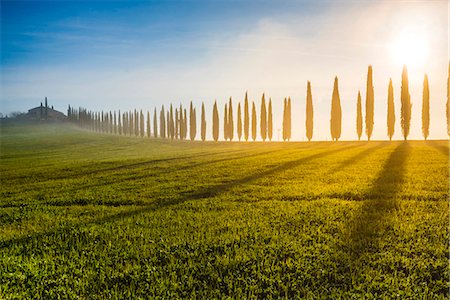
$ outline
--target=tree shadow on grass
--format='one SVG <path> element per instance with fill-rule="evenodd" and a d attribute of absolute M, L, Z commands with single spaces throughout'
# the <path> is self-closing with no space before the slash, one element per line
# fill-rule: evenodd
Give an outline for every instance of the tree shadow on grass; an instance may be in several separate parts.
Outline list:
<path fill-rule="evenodd" d="M 0 249 L 10 248 L 19 245 L 24 245 L 31 240 L 39 240 L 48 236 L 54 236 L 55 238 L 59 235 L 90 224 L 96 224 L 100 225 L 135 216 L 141 214 L 176 205 L 183 203 L 187 201 L 214 197 L 226 192 L 236 186 L 248 183 L 259 179 L 268 176 L 299 166 L 304 163 L 331 155 L 342 151 L 361 146 L 359 145 L 353 145 L 349 147 L 345 147 L 346 143 L 342 143 L 340 148 L 325 151 L 297 159 L 282 163 L 277 166 L 270 169 L 264 170 L 242 178 L 211 186 L 206 187 L 196 192 L 181 194 L 177 198 L 157 200 L 146 205 L 142 205 L 137 208 L 110 215 L 87 222 L 82 222 L 61 227 L 57 229 L 43 232 L 30 234 L 26 236 L 0 241 Z"/>
<path fill-rule="evenodd" d="M 444 145 L 435 141 L 426 141 L 426 144 L 432 147 L 440 152 L 449 158 L 450 154 L 450 151 L 448 146 L 448 142 L 447 141 L 447 146 Z"/>

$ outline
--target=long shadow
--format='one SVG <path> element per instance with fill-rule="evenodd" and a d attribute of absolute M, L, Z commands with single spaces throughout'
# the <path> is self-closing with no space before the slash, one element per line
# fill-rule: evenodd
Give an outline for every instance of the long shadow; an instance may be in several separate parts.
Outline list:
<path fill-rule="evenodd" d="M 354 272 L 358 270 L 361 266 L 361 257 L 366 253 L 379 251 L 379 241 L 380 235 L 389 225 L 389 220 L 390 214 L 398 208 L 398 194 L 404 180 L 405 164 L 407 158 L 410 152 L 410 146 L 408 142 L 402 142 L 390 155 L 380 173 L 370 189 L 366 193 L 362 205 L 356 215 L 347 224 L 349 235 L 348 243 L 347 247 L 352 261 L 351 266 Z"/>
<path fill-rule="evenodd" d="M 346 143 L 342 143 L 341 148 L 325 151 L 283 163 L 273 168 L 238 179 L 204 188 L 197 192 L 182 194 L 180 197 L 169 200 L 165 199 L 156 201 L 139 207 L 135 209 L 114 214 L 101 218 L 96 219 L 89 222 L 82 222 L 62 227 L 58 229 L 44 232 L 31 234 L 23 237 L 14 238 L 3 241 L 0 241 L 0 249 L 9 248 L 17 245 L 24 244 L 31 239 L 40 239 L 47 236 L 55 236 L 61 233 L 66 232 L 85 225 L 94 224 L 103 224 L 149 212 L 183 203 L 187 201 L 218 196 L 218 195 L 227 191 L 236 186 L 248 183 L 259 179 L 268 176 L 296 167 L 302 164 L 340 152 L 352 148 L 358 147 L 361 145 L 353 145 L 349 147 L 345 147 Z"/>
<path fill-rule="evenodd" d="M 446 156 L 447 156 L 447 159 L 450 155 L 450 150 L 447 142 L 447 146 L 445 146 L 436 142 L 437 141 L 426 141 L 426 144 L 437 150 Z"/>

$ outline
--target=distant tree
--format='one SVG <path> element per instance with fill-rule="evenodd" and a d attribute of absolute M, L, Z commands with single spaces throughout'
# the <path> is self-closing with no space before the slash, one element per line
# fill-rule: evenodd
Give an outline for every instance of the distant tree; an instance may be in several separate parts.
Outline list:
<path fill-rule="evenodd" d="M 265 141 L 267 137 L 267 113 L 265 101 L 265 96 L 263 92 L 261 103 L 260 122 L 260 132 L 262 140 Z"/>
<path fill-rule="evenodd" d="M 283 116 L 282 131 L 282 135 L 283 141 L 286 141 L 288 135 L 287 130 L 287 117 L 288 119 L 287 110 L 287 100 L 288 99 L 284 98 L 283 111 Z"/>
<path fill-rule="evenodd" d="M 244 135 L 245 141 L 248 141 L 249 133 L 249 108 L 247 92 L 246 92 L 245 96 L 244 105 Z"/>
<path fill-rule="evenodd" d="M 241 106 L 239 101 L 238 105 L 237 114 L 237 128 L 238 140 L 241 141 L 242 135 L 242 123 L 241 110 Z"/>
<path fill-rule="evenodd" d="M 234 137 L 234 124 L 233 111 L 232 104 L 232 100 L 231 96 L 229 100 L 228 113 L 228 131 L 228 137 L 230 141 L 232 141 Z"/>
<path fill-rule="evenodd" d="M 224 138 L 225 142 L 227 140 L 229 136 L 228 132 L 229 128 L 228 123 L 229 119 L 228 121 L 228 112 L 227 103 L 225 103 L 224 114 Z"/>
<path fill-rule="evenodd" d="M 111 111 L 109 113 L 109 125 L 110 125 L 109 129 L 109 133 L 112 134 L 114 133 L 114 124 L 113 115 Z M 87 121 L 87 115 L 85 109 L 84 112 L 83 111 L 85 121 Z"/>
<path fill-rule="evenodd" d="M 166 138 L 166 120 L 165 115 L 164 106 L 163 104 L 160 113 L 160 137 L 164 139 Z"/>
<path fill-rule="evenodd" d="M 174 116 L 175 120 L 174 127 L 174 138 L 177 139 L 179 138 L 178 130 L 179 128 L 179 122 L 180 124 L 179 117 L 179 113 L 177 109 L 175 109 L 175 113 Z"/>
<path fill-rule="evenodd" d="M 411 111 L 412 106 L 410 98 L 407 69 L 406 65 L 404 65 L 402 73 L 401 96 L 401 123 L 402 131 L 404 138 L 406 141 L 409 134 L 410 129 Z"/>
<path fill-rule="evenodd" d="M 151 129 L 150 117 L 150 113 L 151 112 L 147 111 L 147 136 L 149 139 L 151 136 L 151 132 L 150 128 Z"/>
<path fill-rule="evenodd" d="M 188 130 L 187 123 L 187 110 L 185 109 L 184 108 L 183 124 L 183 139 L 186 139 L 187 137 L 187 128 Z"/>
<path fill-rule="evenodd" d="M 306 136 L 309 142 L 312 139 L 313 135 L 313 107 L 312 100 L 311 85 L 309 80 L 307 83 L 307 88 L 306 107 L 306 123 L 305 121 L 306 129 Z"/>
<path fill-rule="evenodd" d="M 447 132 L 450 137 L 450 61 L 449 63 L 448 75 L 447 88 L 447 97 L 446 110 L 447 128 Z"/>
<path fill-rule="evenodd" d="M 288 141 L 290 141 L 292 133 L 291 128 L 292 128 L 291 125 L 292 124 L 291 119 L 292 114 L 291 107 L 291 99 L 292 98 L 288 97 L 287 108 L 287 130 L 288 128 L 287 133 L 288 133 L 287 137 Z"/>
<path fill-rule="evenodd" d="M 141 109 L 140 112 L 140 136 L 143 137 L 144 137 L 145 133 L 145 124 L 144 115 Z"/>
<path fill-rule="evenodd" d="M 179 116 L 179 125 L 178 123 L 179 129 L 179 136 L 180 140 L 183 140 L 185 136 L 184 129 L 184 118 L 182 105 L 180 103 Z"/>
<path fill-rule="evenodd" d="M 121 135 L 122 135 L 122 126 L 121 113 L 119 109 L 118 114 L 118 134 Z"/>
<path fill-rule="evenodd" d="M 173 139 L 174 139 L 175 135 L 175 126 L 174 121 L 173 108 L 172 104 L 170 105 L 169 126 L 170 138 Z"/>
<path fill-rule="evenodd" d="M 135 120 L 134 115 L 132 111 L 129 111 L 129 134 L 130 136 L 135 135 L 135 128 L 134 124 Z"/>
<path fill-rule="evenodd" d="M 206 119 L 204 103 L 202 102 L 201 120 L 201 137 L 202 141 L 205 141 L 206 137 Z"/>
<path fill-rule="evenodd" d="M 394 94 L 392 80 L 391 78 L 389 83 L 388 90 L 388 103 L 387 122 L 388 134 L 389 140 L 391 140 L 395 130 L 395 115 L 394 98 Z"/>
<path fill-rule="evenodd" d="M 365 121 L 366 125 L 366 133 L 369 141 L 372 135 L 374 122 L 374 91 L 372 79 L 372 66 L 369 66 L 368 69 L 367 79 L 366 100 L 366 117 Z"/>
<path fill-rule="evenodd" d="M 268 113 L 268 121 L 267 128 L 268 132 L 267 132 L 269 140 L 270 141 L 272 140 L 273 132 L 273 124 L 272 107 L 272 103 L 271 98 L 269 98 Z"/>
<path fill-rule="evenodd" d="M 166 124 L 167 135 L 166 133 L 167 137 L 168 138 L 172 138 L 171 129 L 170 114 L 168 110 L 166 113 L 166 119 L 167 125 Z"/>
<path fill-rule="evenodd" d="M 360 140 L 362 133 L 363 126 L 362 123 L 362 111 L 361 96 L 360 91 L 358 91 L 357 104 L 357 112 L 356 125 L 358 140 Z"/>
<path fill-rule="evenodd" d="M 219 117 L 217 105 L 217 101 L 215 101 L 213 108 L 212 129 L 212 133 L 214 141 L 218 141 L 219 133 Z"/>
<path fill-rule="evenodd" d="M 158 129 L 157 114 L 156 107 L 154 108 L 153 121 L 153 128 L 154 138 L 157 138 L 158 136 Z"/>
<path fill-rule="evenodd" d="M 331 112 L 330 127 L 332 140 L 336 141 L 340 138 L 341 134 L 341 123 L 342 113 L 341 109 L 339 93 L 338 88 L 338 79 L 339 78 L 335 77 L 332 97 Z"/>
<path fill-rule="evenodd" d="M 257 136 L 257 120 L 256 111 L 256 107 L 254 102 L 252 102 L 252 137 L 253 141 L 255 141 Z"/>
<path fill-rule="evenodd" d="M 195 140 L 196 132 L 196 115 L 194 107 L 193 109 L 193 104 L 191 100 L 190 105 L 190 137 L 191 141 L 193 141 Z"/>
<path fill-rule="evenodd" d="M 117 134 L 117 128 L 118 130 L 117 125 L 117 115 L 115 110 L 114 113 L 114 126 L 113 124 L 114 130 L 114 134 Z"/>
<path fill-rule="evenodd" d="M 428 78 L 426 74 L 425 74 L 424 78 L 423 89 L 423 93 L 422 114 L 422 129 L 423 135 L 425 140 L 427 140 L 429 133 L 430 112 L 429 111 L 429 89 Z"/>

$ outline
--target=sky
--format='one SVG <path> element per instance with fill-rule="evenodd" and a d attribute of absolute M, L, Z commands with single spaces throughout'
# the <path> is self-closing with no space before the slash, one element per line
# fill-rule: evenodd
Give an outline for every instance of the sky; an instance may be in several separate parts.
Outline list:
<path fill-rule="evenodd" d="M 47 97 L 50 105 L 65 113 L 68 105 L 95 110 L 153 110 L 170 104 L 188 106 L 191 100 L 200 112 L 200 103 L 205 102 L 209 138 L 211 134 L 212 105 L 217 100 L 222 115 L 225 103 L 232 96 L 235 112 L 239 101 L 243 101 L 246 92 L 259 109 L 262 94 L 272 99 L 274 112 L 274 140 L 278 139 L 282 121 L 283 98 L 290 96 L 292 100 L 292 140 L 305 140 L 306 81 L 311 81 L 314 110 L 314 140 L 330 140 L 330 119 L 331 99 L 334 77 L 338 77 L 343 119 L 342 126 L 342 140 L 356 139 L 356 95 L 361 91 L 364 112 L 368 66 L 372 64 L 375 93 L 375 111 L 373 139 L 386 139 L 387 91 L 389 79 L 393 79 L 396 116 L 395 139 L 401 139 L 400 116 L 400 91 L 402 66 L 406 63 L 408 68 L 412 106 L 411 139 L 421 139 L 421 110 L 424 73 L 428 75 L 430 87 L 430 139 L 447 138 L 445 114 L 449 57 L 449 5 L 447 0 L 326 1 L 286 0 L 275 1 L 255 0 L 185 0 L 181 1 L 57 1 L 1 1 L 0 111 L 3 115 L 36 107 Z"/>

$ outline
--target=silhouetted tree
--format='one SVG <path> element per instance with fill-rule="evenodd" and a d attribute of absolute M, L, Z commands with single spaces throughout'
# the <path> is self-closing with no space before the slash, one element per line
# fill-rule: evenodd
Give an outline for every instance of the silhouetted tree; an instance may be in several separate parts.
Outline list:
<path fill-rule="evenodd" d="M 202 141 L 205 141 L 206 137 L 206 119 L 204 103 L 202 102 L 201 120 L 201 137 Z"/>
<path fill-rule="evenodd" d="M 160 113 L 160 137 L 165 139 L 166 137 L 166 120 L 165 115 L 164 106 L 163 104 Z"/>
<path fill-rule="evenodd" d="M 291 118 L 291 99 L 292 98 L 288 97 L 287 108 L 287 138 L 289 142 L 291 138 L 291 123 L 292 125 Z"/>
<path fill-rule="evenodd" d="M 190 105 L 190 137 L 191 141 L 193 141 L 195 140 L 196 132 L 196 115 L 194 107 L 193 109 L 193 104 L 191 100 Z"/>
<path fill-rule="evenodd" d="M 177 109 L 175 109 L 175 115 L 174 113 L 175 119 L 174 131 L 174 135 L 175 139 L 178 139 L 179 138 L 178 131 L 180 122 L 179 117 L 179 113 Z"/>
<path fill-rule="evenodd" d="M 330 127 L 332 140 L 336 141 L 340 138 L 341 134 L 341 123 L 342 113 L 341 109 L 339 93 L 338 88 L 338 79 L 339 78 L 335 77 L 332 97 L 331 112 Z"/>
<path fill-rule="evenodd" d="M 257 125 L 256 108 L 255 104 L 256 103 L 252 102 L 252 137 L 253 141 L 255 141 L 257 136 L 257 128 L 256 130 Z"/>
<path fill-rule="evenodd" d="M 167 138 L 171 138 L 172 134 L 171 136 L 171 129 L 170 114 L 168 110 L 166 113 L 166 119 L 167 123 L 166 127 L 167 133 Z"/>
<path fill-rule="evenodd" d="M 268 113 L 268 120 L 267 124 L 268 136 L 270 142 L 272 140 L 273 132 L 273 124 L 272 107 L 272 103 L 271 98 L 269 98 Z"/>
<path fill-rule="evenodd" d="M 361 96 L 360 91 L 358 91 L 357 104 L 357 113 L 356 124 L 356 128 L 357 132 L 358 140 L 360 140 L 362 133 L 362 111 Z"/>
<path fill-rule="evenodd" d="M 150 113 L 151 112 L 147 111 L 147 136 L 149 139 L 151 136 L 151 129 L 150 131 L 151 126 L 150 123 L 151 125 L 150 120 Z"/>
<path fill-rule="evenodd" d="M 115 110 L 114 112 L 114 127 L 113 125 L 114 129 L 114 134 L 117 134 L 117 115 Z"/>
<path fill-rule="evenodd" d="M 228 138 L 232 141 L 234 137 L 234 124 L 233 111 L 232 104 L 232 100 L 231 96 L 229 100 L 228 113 Z"/>
<path fill-rule="evenodd" d="M 260 121 L 260 132 L 262 140 L 265 141 L 267 137 L 267 114 L 265 100 L 265 96 L 263 92 L 261 104 Z"/>
<path fill-rule="evenodd" d="M 245 95 L 244 106 L 244 135 L 245 141 L 248 141 L 249 133 L 249 106 L 248 102 L 247 91 Z"/>
<path fill-rule="evenodd" d="M 401 122 L 402 132 L 405 140 L 406 140 L 409 134 L 410 129 L 411 111 L 412 104 L 411 103 L 409 89 L 407 69 L 406 65 L 404 65 L 402 74 L 401 95 Z"/>
<path fill-rule="evenodd" d="M 392 79 L 390 79 L 388 90 L 388 103 L 387 122 L 388 134 L 389 140 L 391 140 L 395 130 L 395 116 L 394 97 L 394 93 L 393 88 Z"/>
<path fill-rule="evenodd" d="M 448 75 L 447 88 L 447 97 L 446 110 L 447 128 L 447 132 L 450 137 L 450 61 L 449 63 Z"/>
<path fill-rule="evenodd" d="M 283 116 L 282 131 L 282 135 L 283 141 L 286 141 L 288 135 L 287 130 L 287 117 L 288 119 L 287 110 L 287 100 L 288 99 L 284 98 L 283 111 Z"/>
<path fill-rule="evenodd" d="M 422 130 L 425 141 L 428 138 L 429 134 L 429 124 L 430 120 L 429 105 L 429 89 L 428 78 L 426 74 L 425 74 L 424 78 L 423 89 L 423 93 L 422 114 Z"/>
<path fill-rule="evenodd" d="M 213 108 L 212 128 L 212 132 L 214 141 L 218 141 L 219 131 L 219 117 L 217 105 L 217 101 L 215 101 Z"/>
<path fill-rule="evenodd" d="M 239 101 L 238 105 L 237 114 L 237 129 L 238 139 L 240 142 L 242 135 L 242 123 L 241 110 L 241 106 Z"/>
<path fill-rule="evenodd" d="M 305 121 L 306 129 L 306 136 L 309 142 L 312 139 L 313 135 L 313 109 L 312 98 L 311 85 L 309 80 L 307 83 L 307 88 L 306 107 L 306 123 Z"/>
<path fill-rule="evenodd" d="M 154 108 L 153 121 L 153 128 L 154 138 L 157 138 L 158 136 L 158 129 L 157 114 L 156 107 Z"/>
<path fill-rule="evenodd" d="M 173 139 L 174 139 L 175 135 L 175 126 L 174 122 L 173 107 L 171 103 L 170 105 L 169 122 L 169 126 L 170 138 Z"/>
<path fill-rule="evenodd" d="M 365 120 L 366 128 L 366 133 L 369 141 L 370 139 L 373 131 L 374 119 L 374 93 L 372 75 L 372 66 L 369 66 L 368 69 L 367 79 L 366 100 L 366 116 Z"/>
<path fill-rule="evenodd" d="M 144 115 L 141 109 L 140 112 L 140 136 L 143 137 L 144 137 L 145 133 L 145 124 Z"/>
<path fill-rule="evenodd" d="M 118 134 L 121 135 L 122 135 L 122 126 L 121 113 L 119 109 L 118 114 Z"/>
<path fill-rule="evenodd" d="M 188 110 L 184 109 L 183 125 L 183 138 L 186 139 L 187 137 L 187 111 Z"/>
<path fill-rule="evenodd" d="M 228 132 L 229 127 L 228 124 L 228 112 L 227 103 L 225 103 L 224 114 L 224 140 L 226 141 L 228 138 L 229 137 Z"/>

